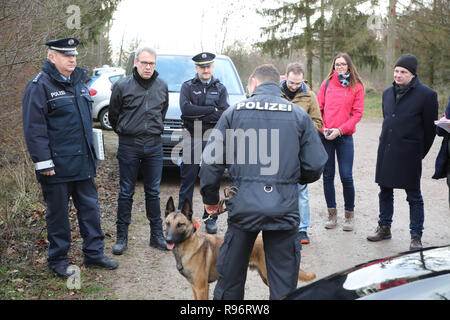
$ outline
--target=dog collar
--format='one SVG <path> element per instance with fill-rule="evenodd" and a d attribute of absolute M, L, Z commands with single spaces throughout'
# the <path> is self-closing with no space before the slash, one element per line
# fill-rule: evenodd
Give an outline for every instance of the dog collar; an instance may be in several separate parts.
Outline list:
<path fill-rule="evenodd" d="M 200 223 L 199 222 L 195 220 L 194 225 L 194 232 L 196 232 L 199 228 L 200 227 Z"/>

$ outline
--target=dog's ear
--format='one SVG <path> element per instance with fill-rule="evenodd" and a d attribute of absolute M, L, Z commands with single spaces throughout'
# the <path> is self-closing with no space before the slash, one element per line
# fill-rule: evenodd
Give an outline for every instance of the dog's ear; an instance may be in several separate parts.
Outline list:
<path fill-rule="evenodd" d="M 172 195 L 168 200 L 166 205 L 165 216 L 167 217 L 170 213 L 175 211 L 174 201 L 173 200 Z"/>
<path fill-rule="evenodd" d="M 190 199 L 185 199 L 183 203 L 181 211 L 188 219 L 188 220 L 192 221 L 192 217 L 193 213 L 191 204 L 189 200 Z"/>

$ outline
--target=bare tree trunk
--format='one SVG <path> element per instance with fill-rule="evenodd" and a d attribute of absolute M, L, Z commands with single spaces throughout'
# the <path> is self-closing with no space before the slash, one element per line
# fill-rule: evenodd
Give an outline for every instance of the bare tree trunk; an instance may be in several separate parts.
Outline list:
<path fill-rule="evenodd" d="M 386 49 L 385 72 L 385 79 L 386 85 L 390 85 L 392 82 L 393 73 L 392 71 L 394 55 L 395 55 L 395 49 L 394 45 L 396 37 L 396 6 L 397 0 L 389 0 L 388 16 L 388 20 L 387 43 Z"/>
<path fill-rule="evenodd" d="M 308 82 L 312 85 L 312 61 L 313 57 L 312 46 L 311 40 L 312 40 L 311 26 L 310 17 L 310 13 L 306 14 L 306 43 L 306 48 L 307 68 L 307 78 Z M 308 0 L 307 4 L 309 7 L 310 3 Z"/>
<path fill-rule="evenodd" d="M 325 43 L 324 45 L 325 39 L 325 34 L 324 27 L 325 23 L 324 18 L 325 20 L 324 11 L 325 1 L 321 0 L 321 15 L 320 20 L 321 18 L 320 31 L 320 37 L 319 35 L 320 43 L 320 59 L 319 63 L 320 67 L 320 81 L 324 80 L 325 74 Z"/>

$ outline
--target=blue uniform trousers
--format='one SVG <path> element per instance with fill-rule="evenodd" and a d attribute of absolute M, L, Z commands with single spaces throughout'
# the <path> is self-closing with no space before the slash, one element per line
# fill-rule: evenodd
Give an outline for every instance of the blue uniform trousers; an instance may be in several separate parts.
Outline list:
<path fill-rule="evenodd" d="M 68 209 L 69 197 L 71 196 L 77 212 L 77 216 L 81 235 L 83 239 L 83 244 L 82 248 L 85 259 L 95 260 L 104 258 L 104 235 L 101 229 L 97 190 L 95 184 L 94 179 L 87 179 L 85 180 L 53 184 L 41 184 L 44 198 L 47 205 L 47 210 L 46 217 L 49 246 L 48 251 L 48 266 L 52 268 L 62 265 L 68 265 L 67 256 L 71 242 L 71 230 L 68 215 Z"/>

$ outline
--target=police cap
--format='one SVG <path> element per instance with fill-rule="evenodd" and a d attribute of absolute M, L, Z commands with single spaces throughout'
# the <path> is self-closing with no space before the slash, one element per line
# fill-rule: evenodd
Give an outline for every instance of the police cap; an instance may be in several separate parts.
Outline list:
<path fill-rule="evenodd" d="M 214 63 L 215 54 L 207 52 L 203 52 L 194 56 L 192 59 L 195 63 L 197 66 L 204 67 L 208 66 Z"/>
<path fill-rule="evenodd" d="M 79 44 L 79 40 L 75 38 L 61 38 L 63 39 L 50 40 L 45 43 L 45 45 L 49 46 L 49 50 L 50 49 L 63 53 L 67 55 L 77 55 L 78 53 L 75 47 Z"/>

